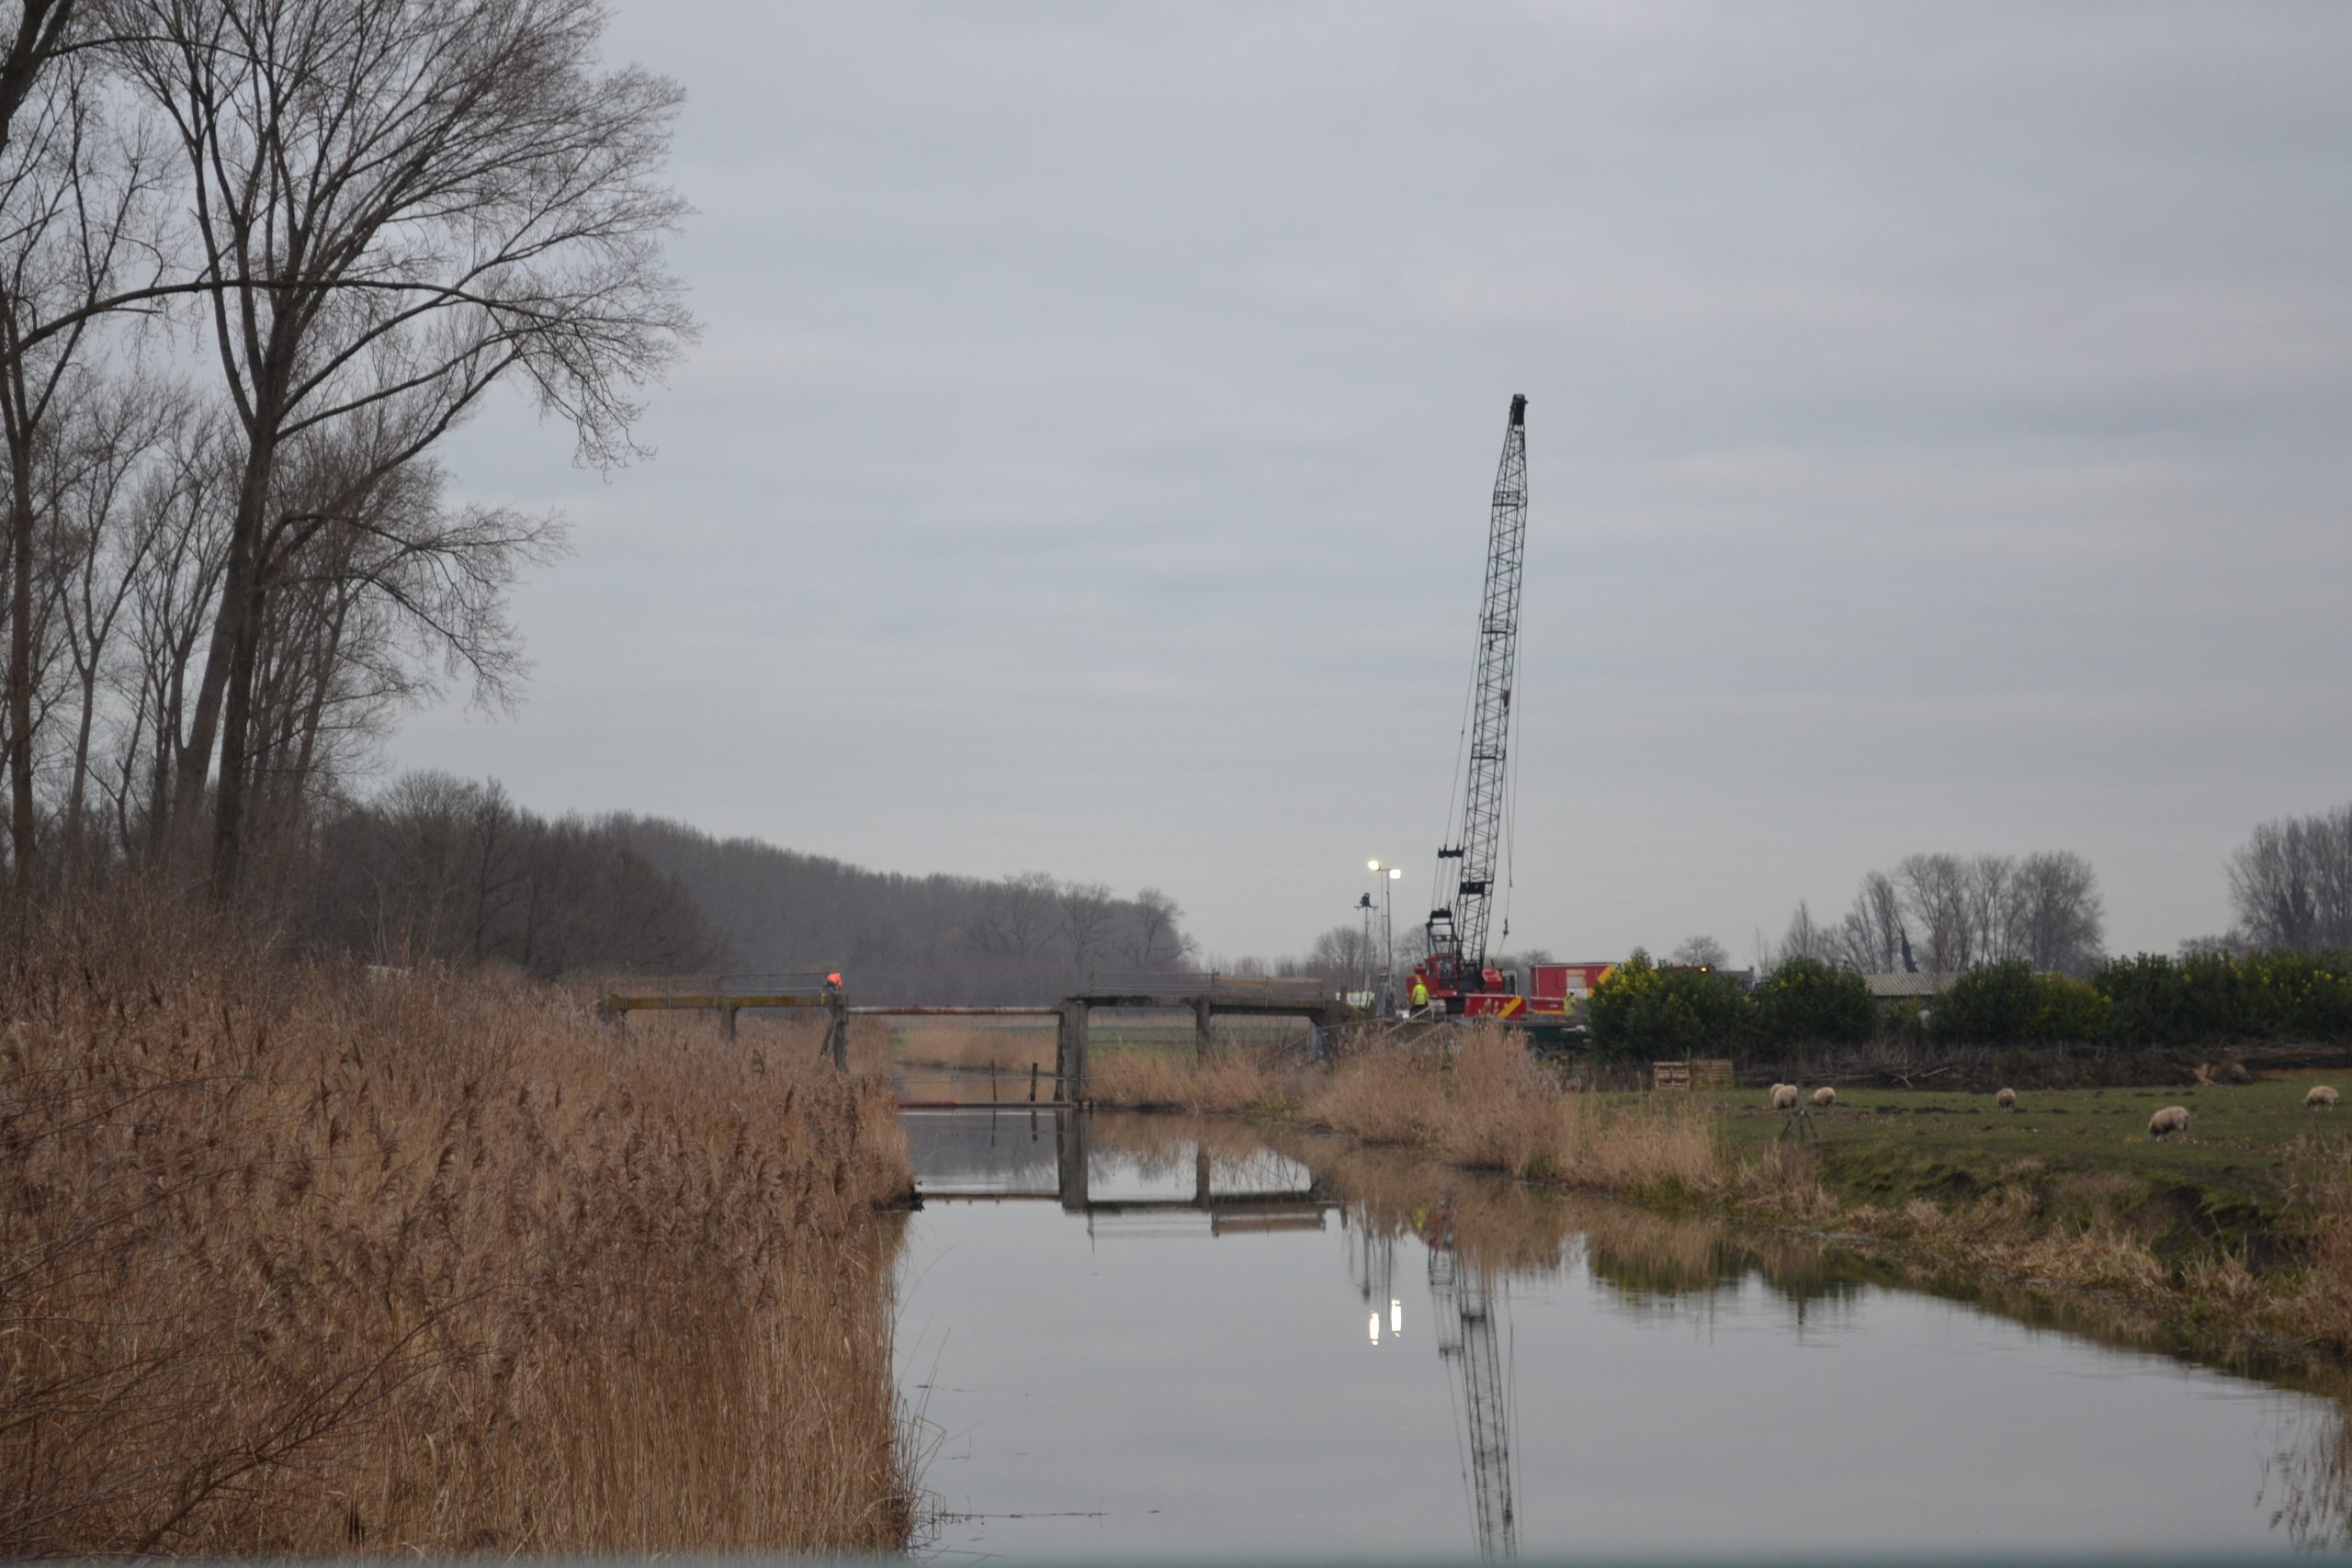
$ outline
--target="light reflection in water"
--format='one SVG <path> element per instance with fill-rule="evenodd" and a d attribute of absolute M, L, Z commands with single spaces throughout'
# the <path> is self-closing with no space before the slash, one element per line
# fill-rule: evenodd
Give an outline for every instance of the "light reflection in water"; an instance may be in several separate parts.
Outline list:
<path fill-rule="evenodd" d="M 900 1354 L 909 1389 L 940 1439 L 924 1478 L 945 1509 L 935 1545 L 1024 1555 L 1513 1551 L 1758 1552 L 1755 1520 L 1779 1519 L 1771 1550 L 2239 1548 L 2352 1540 L 2352 1443 L 2339 1406 L 2078 1337 L 2122 1330 L 2021 1297 L 2011 1318 L 1893 1287 L 1885 1267 L 1831 1247 L 1548 1194 L 1337 1144 L 1159 1119 L 1043 1116 L 910 1118 L 922 1185 L 933 1193 L 986 1192 L 1003 1203 L 937 1202 L 914 1220 L 903 1271 Z M 1344 1279 L 1375 1354 L 1330 1361 L 1333 1292 Z M 1407 1299 L 1429 1325 L 1433 1356 L 1401 1344 Z"/>

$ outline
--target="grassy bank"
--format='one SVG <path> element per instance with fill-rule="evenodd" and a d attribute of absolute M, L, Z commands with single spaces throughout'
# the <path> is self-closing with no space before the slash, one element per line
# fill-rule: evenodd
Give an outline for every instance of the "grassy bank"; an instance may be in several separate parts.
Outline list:
<path fill-rule="evenodd" d="M 2177 1090 L 2083 1090 L 2026 1095 L 2015 1114 L 2000 1114 L 1990 1097 L 1888 1090 L 1843 1092 L 1834 1110 L 1792 1118 L 1763 1108 L 1763 1095 L 1576 1094 L 1508 1032 L 1480 1028 L 1376 1040 L 1333 1067 L 1300 1066 L 1230 1052 L 1196 1063 L 1171 1054 L 1107 1058 L 1096 1073 L 1095 1095 L 1104 1104 L 1250 1114 L 1414 1149 L 1464 1167 L 1619 1194 L 1669 1207 L 1706 1209 L 1887 1244 L 1921 1272 L 2094 1290 L 2213 1340 L 2247 1334 L 2352 1357 L 2352 1122 L 2301 1109 L 2302 1078 Z M 2145 1134 L 2149 1111 L 2167 1103 L 2190 1107 L 2191 1133 L 2157 1144 Z"/>
<path fill-rule="evenodd" d="M 722 1049 L 709 1028 L 597 1025 L 554 989 L 494 976 L 391 976 L 285 963 L 168 907 L 59 919 L 30 934 L 0 995 L 0 1554 L 406 1554 L 897 1548 L 906 1539 L 911 1495 L 889 1367 L 895 1218 L 876 1212 L 910 1183 L 888 1092 L 843 1084 L 798 1050 Z"/>

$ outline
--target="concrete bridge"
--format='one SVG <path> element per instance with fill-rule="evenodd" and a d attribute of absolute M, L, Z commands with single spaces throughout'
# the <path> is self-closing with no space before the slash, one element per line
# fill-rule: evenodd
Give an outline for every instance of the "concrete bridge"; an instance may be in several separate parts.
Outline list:
<path fill-rule="evenodd" d="M 1193 1018 L 1195 1055 L 1211 1048 L 1214 1019 L 1222 1016 L 1293 1017 L 1324 1029 L 1353 1015 L 1342 1001 L 1328 994 L 1321 979 L 1272 978 L 1203 972 L 1162 972 L 1091 975 L 1084 987 L 1052 1005 L 970 1006 L 853 1002 L 844 991 L 828 987 L 821 972 L 636 977 L 609 980 L 600 988 L 597 1015 L 620 1021 L 634 1010 L 716 1010 L 728 1038 L 735 1038 L 737 1015 L 746 1009 L 821 1009 L 829 1020 L 823 1049 L 838 1069 L 846 1071 L 847 1019 L 860 1017 L 899 1018 L 944 1017 L 1055 1019 L 1057 1027 L 1056 1100 L 1070 1104 L 1084 1100 L 1087 1083 L 1089 1021 L 1095 1009 L 1188 1011 Z"/>

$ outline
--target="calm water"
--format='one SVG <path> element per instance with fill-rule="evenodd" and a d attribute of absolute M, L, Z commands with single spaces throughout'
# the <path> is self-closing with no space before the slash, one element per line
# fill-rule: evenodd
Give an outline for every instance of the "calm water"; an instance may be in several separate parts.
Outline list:
<path fill-rule="evenodd" d="M 2352 1440 L 2334 1403 L 1873 1281 L 1870 1261 L 1774 1238 L 1755 1239 L 1315 1142 L 1148 1118 L 910 1114 L 925 1210 L 913 1217 L 901 1263 L 900 1380 L 935 1444 L 922 1478 L 944 1514 L 929 1545 L 941 1556 L 1566 1552 L 1784 1555 L 1813 1551 L 2279 1550 L 2343 1543 L 2352 1510 Z"/>

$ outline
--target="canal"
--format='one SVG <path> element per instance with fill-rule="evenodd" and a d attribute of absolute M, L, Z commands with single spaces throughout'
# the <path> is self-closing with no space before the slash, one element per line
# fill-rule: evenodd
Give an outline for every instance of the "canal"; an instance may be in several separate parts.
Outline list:
<path fill-rule="evenodd" d="M 899 1377 L 925 1447 L 926 1551 L 938 1556 L 1489 1555 L 2275 1550 L 2346 1544 L 2352 1508 L 2352 1431 L 2332 1400 L 2196 1365 L 2106 1325 L 2095 1302 L 2061 1309 L 2029 1294 L 2012 1313 L 1897 1286 L 1884 1263 L 1839 1248 L 1532 1190 L 1378 1151 L 1232 1123 L 1127 1116 L 942 1112 L 907 1116 L 924 1207 L 911 1217 L 900 1261 Z"/>

